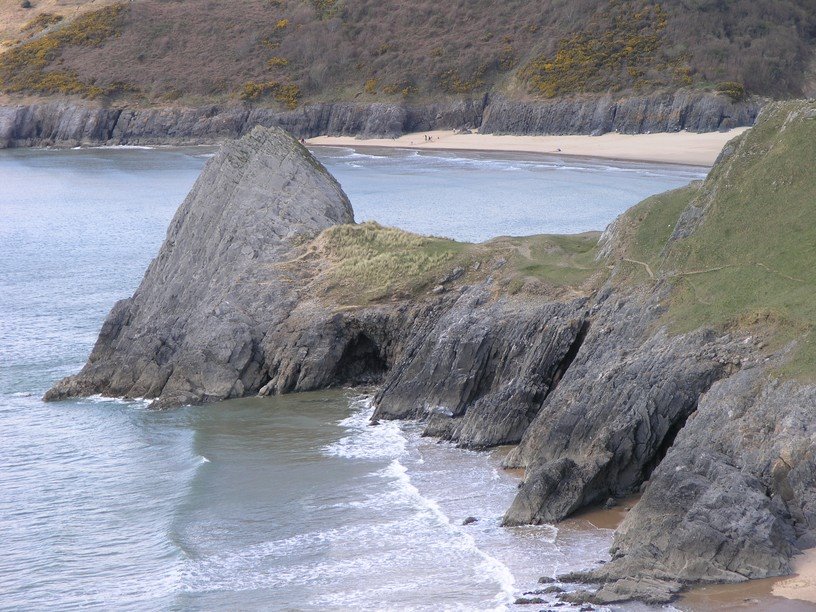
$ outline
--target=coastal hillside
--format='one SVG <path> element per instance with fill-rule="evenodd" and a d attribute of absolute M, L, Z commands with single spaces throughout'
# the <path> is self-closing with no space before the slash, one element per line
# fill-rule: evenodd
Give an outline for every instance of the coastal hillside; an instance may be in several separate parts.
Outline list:
<path fill-rule="evenodd" d="M 104 0 L 4 0 L 0 5 L 0 91 L 15 100 L 69 95 L 80 99 L 117 100 L 133 105 L 203 104 L 241 101 L 289 109 L 314 102 L 428 102 L 453 97 L 478 97 L 488 92 L 516 99 L 547 99 L 608 94 L 618 97 L 679 90 L 716 92 L 737 101 L 752 95 L 777 98 L 795 97 L 814 92 L 814 52 L 816 40 L 816 19 L 811 0 L 666 0 L 488 1 L 412 2 L 357 0 L 243 0 L 239 3 L 145 0 L 119 2 Z"/>
<path fill-rule="evenodd" d="M 691 585 L 788 575 L 794 555 L 816 544 L 816 472 L 812 408 L 816 399 L 814 325 L 816 182 L 809 168 L 816 155 L 816 103 L 797 101 L 767 105 L 755 127 L 728 144 L 707 180 L 643 201 L 599 234 L 502 238 L 476 245 L 420 236 L 374 224 L 354 224 L 350 205 L 339 186 L 309 152 L 281 130 L 259 127 L 212 158 L 171 224 L 165 242 L 133 297 L 115 304 L 83 371 L 56 384 L 46 395 L 48 401 L 93 394 L 153 398 L 156 407 L 356 385 L 374 386 L 374 421 L 411 418 L 422 422 L 426 433 L 473 449 L 513 443 L 505 466 L 524 469 L 525 478 L 503 520 L 507 526 L 560 521 L 585 507 L 643 493 L 616 533 L 611 560 L 600 567 L 557 577 L 564 600 L 609 603 L 635 599 L 665 603 Z"/>

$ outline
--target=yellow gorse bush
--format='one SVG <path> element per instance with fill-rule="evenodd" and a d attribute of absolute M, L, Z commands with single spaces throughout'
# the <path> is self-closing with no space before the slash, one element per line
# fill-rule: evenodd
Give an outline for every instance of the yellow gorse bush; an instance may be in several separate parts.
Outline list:
<path fill-rule="evenodd" d="M 59 58 L 63 49 L 69 46 L 99 46 L 111 37 L 120 34 L 123 14 L 126 10 L 125 4 L 117 4 L 81 16 L 60 29 L 19 45 L 0 55 L 0 87 L 7 92 L 31 92 L 45 94 L 60 94 L 79 95 L 91 98 L 127 89 L 126 85 L 118 83 L 105 87 L 81 81 L 75 72 L 68 70 L 47 70 Z M 50 24 L 58 22 L 51 18 Z M 49 21 L 44 19 L 40 25 Z"/>

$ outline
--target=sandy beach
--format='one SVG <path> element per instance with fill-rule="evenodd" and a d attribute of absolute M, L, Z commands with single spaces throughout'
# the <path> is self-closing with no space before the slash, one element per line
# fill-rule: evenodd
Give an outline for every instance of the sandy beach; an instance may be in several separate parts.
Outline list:
<path fill-rule="evenodd" d="M 772 591 L 773 595 L 786 598 L 802 600 L 816 604 L 816 548 L 805 550 L 802 555 L 795 557 L 792 564 L 795 575 L 774 585 Z"/>
<path fill-rule="evenodd" d="M 562 136 L 522 136 L 479 134 L 456 134 L 452 131 L 436 131 L 409 134 L 393 139 L 360 139 L 353 137 L 341 137 L 323 136 L 309 139 L 306 144 L 317 146 L 412 148 L 420 150 L 460 150 L 529 153 L 604 158 L 631 161 L 711 166 L 726 143 L 749 128 L 738 128 L 727 132 L 694 133 L 686 132 L 630 135 L 612 133 L 599 136 L 574 135 Z"/>

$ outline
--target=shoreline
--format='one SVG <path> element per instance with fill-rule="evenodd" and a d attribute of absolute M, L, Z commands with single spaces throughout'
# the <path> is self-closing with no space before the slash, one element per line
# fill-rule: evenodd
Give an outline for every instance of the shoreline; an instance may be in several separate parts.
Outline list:
<path fill-rule="evenodd" d="M 726 132 L 697 133 L 685 132 L 642 134 L 635 135 L 611 133 L 598 136 L 576 135 L 552 136 L 527 136 L 456 133 L 450 129 L 406 134 L 393 139 L 381 138 L 361 139 L 349 136 L 322 136 L 306 139 L 305 144 L 309 146 L 364 148 L 387 148 L 438 151 L 459 151 L 493 153 L 520 153 L 613 160 L 629 162 L 709 167 L 713 165 L 726 143 L 751 128 L 736 128 Z M 424 140 L 427 135 L 431 141 Z"/>

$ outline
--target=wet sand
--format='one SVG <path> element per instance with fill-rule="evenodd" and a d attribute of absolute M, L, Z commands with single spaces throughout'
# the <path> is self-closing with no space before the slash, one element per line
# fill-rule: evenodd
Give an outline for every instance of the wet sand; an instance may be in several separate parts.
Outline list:
<path fill-rule="evenodd" d="M 711 167 L 725 144 L 749 128 L 738 128 L 727 132 L 694 133 L 686 132 L 629 135 L 613 133 L 593 137 L 584 135 L 552 136 L 524 136 L 477 134 L 456 134 L 452 131 L 437 131 L 408 134 L 392 139 L 358 139 L 354 137 L 341 137 L 323 136 L 309 139 L 306 144 L 325 146 L 400 148 L 412 148 L 420 150 L 455 150 L 532 153 L 565 156 L 575 156 L 645 162 L 705 166 Z"/>
<path fill-rule="evenodd" d="M 695 588 L 687 592 L 669 608 L 689 612 L 717 612 L 731 610 L 762 612 L 803 612 L 816 610 L 816 547 L 797 557 L 793 562 L 794 576 L 756 580 L 734 584 L 721 584 Z M 608 509 L 598 506 L 588 508 L 557 524 L 559 535 L 573 538 L 588 530 L 604 529 L 615 530 L 639 500 L 642 495 L 635 495 L 617 500 L 617 505 Z M 493 450 L 491 454 L 494 460 L 501 462 L 511 450 L 513 446 L 502 446 Z M 504 469 L 521 483 L 524 476 L 524 468 Z M 651 609 L 647 606 L 636 604 L 632 608 Z"/>

